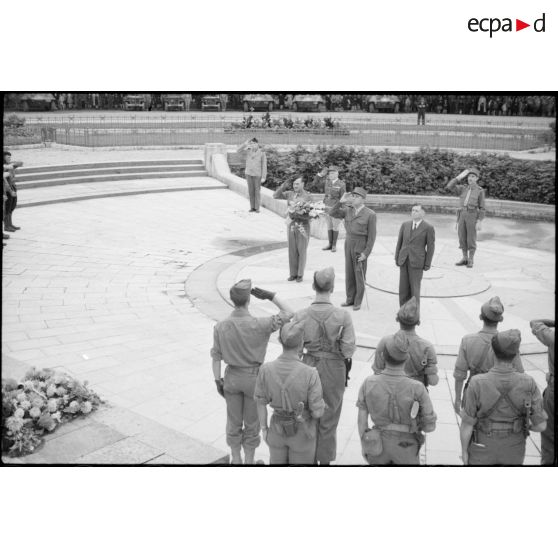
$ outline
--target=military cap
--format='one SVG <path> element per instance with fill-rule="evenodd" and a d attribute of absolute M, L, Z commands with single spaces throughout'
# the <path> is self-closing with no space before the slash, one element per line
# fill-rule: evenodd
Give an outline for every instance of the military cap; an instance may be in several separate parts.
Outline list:
<path fill-rule="evenodd" d="M 481 308 L 481 314 L 488 319 L 495 322 L 499 322 L 503 320 L 503 316 L 504 308 L 498 296 L 491 298 L 488 302 L 484 303 Z"/>
<path fill-rule="evenodd" d="M 506 331 L 500 332 L 495 335 L 492 340 L 493 347 L 499 352 L 505 356 L 512 357 L 518 353 L 521 341 L 521 334 L 519 330 L 515 329 L 511 329 Z"/>
<path fill-rule="evenodd" d="M 292 321 L 283 325 L 280 331 L 279 337 L 282 344 L 285 348 L 292 348 L 299 347 L 302 343 L 304 336 L 304 321 Z"/>
<path fill-rule="evenodd" d="M 469 169 L 469 173 L 467 174 L 473 174 L 477 176 L 478 177 L 480 177 L 480 172 L 477 167 L 473 167 Z"/>
<path fill-rule="evenodd" d="M 317 287 L 318 287 L 322 290 L 329 290 L 333 287 L 335 276 L 334 268 L 331 266 L 315 272 L 314 277 L 314 281 Z"/>
<path fill-rule="evenodd" d="M 367 193 L 367 192 L 364 188 L 360 187 L 356 187 L 352 192 L 352 193 L 360 196 L 364 199 L 366 199 Z"/>
<path fill-rule="evenodd" d="M 403 332 L 399 331 L 397 333 L 388 336 L 384 338 L 385 344 L 385 349 L 389 355 L 395 360 L 400 361 L 404 361 L 408 357 L 409 349 L 409 343 L 408 339 Z"/>
<path fill-rule="evenodd" d="M 419 322 L 420 316 L 419 311 L 419 307 L 417 303 L 416 299 L 413 295 L 413 297 L 401 306 L 397 314 L 397 318 L 399 322 L 405 325 L 415 325 Z"/>
<path fill-rule="evenodd" d="M 328 167 L 328 171 L 334 171 L 338 172 L 339 170 L 338 166 L 332 165 Z"/>
<path fill-rule="evenodd" d="M 249 141 L 256 143 L 258 143 L 258 139 L 255 137 L 254 137 Z"/>
<path fill-rule="evenodd" d="M 250 297 L 250 293 L 252 286 L 251 279 L 244 279 L 239 281 L 232 286 L 230 290 L 230 296 L 233 301 L 242 303 L 248 301 Z"/>

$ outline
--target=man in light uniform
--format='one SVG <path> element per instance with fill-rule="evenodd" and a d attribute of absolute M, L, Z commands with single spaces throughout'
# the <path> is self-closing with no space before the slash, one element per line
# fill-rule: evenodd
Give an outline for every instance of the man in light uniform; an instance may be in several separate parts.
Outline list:
<path fill-rule="evenodd" d="M 404 367 L 405 375 L 422 383 L 425 387 L 437 385 L 439 381 L 437 365 L 437 357 L 435 349 L 432 343 L 418 336 L 415 331 L 415 327 L 420 324 L 419 308 L 415 298 L 413 297 L 399 309 L 396 319 L 400 325 L 400 330 L 405 336 L 409 342 L 409 357 L 406 361 Z M 381 373 L 385 368 L 385 361 L 383 356 L 385 347 L 384 341 L 380 340 L 376 349 L 375 356 L 372 368 L 376 374 Z"/>
<path fill-rule="evenodd" d="M 480 174 L 478 168 L 471 168 L 464 171 L 448 183 L 446 190 L 457 189 L 460 195 L 460 207 L 458 211 L 457 223 L 459 243 L 463 258 L 454 265 L 461 266 L 465 265 L 469 268 L 472 268 L 474 263 L 474 256 L 477 246 L 477 232 L 481 230 L 482 221 L 485 216 L 485 190 L 478 185 L 478 181 Z M 457 184 L 465 178 L 467 178 L 468 186 Z"/>
<path fill-rule="evenodd" d="M 353 192 L 345 194 L 329 211 L 330 217 L 343 218 L 347 235 L 345 242 L 345 266 L 346 300 L 341 306 L 353 306 L 354 311 L 360 310 L 361 305 L 365 290 L 365 282 L 367 266 L 367 260 L 373 248 L 376 236 L 376 213 L 364 206 L 367 193 L 364 188 L 356 187 Z"/>
<path fill-rule="evenodd" d="M 465 394 L 469 383 L 472 377 L 478 374 L 487 372 L 494 364 L 494 356 L 491 346 L 491 339 L 497 332 L 498 323 L 503 321 L 504 308 L 498 296 L 492 298 L 481 306 L 481 312 L 479 317 L 483 322 L 483 328 L 477 333 L 464 336 L 460 345 L 454 371 L 456 401 L 455 402 L 455 412 L 459 414 L 461 410 L 462 402 L 465 398 Z M 513 366 L 517 372 L 524 372 L 519 352 L 513 360 Z"/>
<path fill-rule="evenodd" d="M 543 407 L 548 416 L 547 425 L 546 429 L 541 434 L 541 465 L 557 465 L 557 458 L 555 450 L 555 410 L 554 369 L 555 327 L 555 320 L 543 319 L 530 321 L 530 325 L 532 332 L 542 344 L 548 347 L 548 361 L 547 386 L 543 393 Z"/>
<path fill-rule="evenodd" d="M 526 439 L 530 431 L 541 432 L 545 429 L 547 416 L 542 406 L 542 396 L 533 378 L 527 374 L 522 374 L 515 371 L 512 362 L 519 352 L 521 337 L 519 330 L 513 329 L 498 333 L 492 337 L 491 343 L 495 358 L 495 364 L 487 373 L 474 376 L 471 380 L 461 414 L 460 434 L 462 450 L 463 465 L 522 465 L 525 455 Z"/>
<path fill-rule="evenodd" d="M 278 338 L 284 350 L 279 358 L 261 366 L 257 377 L 254 395 L 256 401 L 262 435 L 269 447 L 271 465 L 286 464 L 313 464 L 316 445 L 316 422 L 323 414 L 325 405 L 322 395 L 321 383 L 316 369 L 299 361 L 299 352 L 302 347 L 304 332 L 303 323 L 294 321 L 283 325 Z M 274 410 L 268 429 L 267 407 L 268 403 Z"/>
<path fill-rule="evenodd" d="M 314 273 L 313 288 L 316 293 L 315 301 L 307 308 L 296 312 L 295 319 L 304 323 L 304 351 L 302 360 L 305 364 L 317 368 L 322 386 L 326 409 L 319 422 L 316 462 L 322 465 L 327 465 L 336 459 L 336 432 L 341 412 L 346 382 L 347 360 L 351 358 L 356 349 L 354 328 L 351 317 L 347 311 L 334 307 L 330 300 L 334 287 L 335 274 L 332 266 Z"/>
<path fill-rule="evenodd" d="M 259 423 L 254 394 L 256 379 L 260 367 L 264 360 L 270 335 L 290 320 L 293 315 L 291 309 L 272 292 L 256 288 L 252 289 L 251 280 L 247 279 L 237 282 L 230 290 L 230 296 L 235 308 L 229 317 L 217 323 L 214 328 L 214 344 L 211 350 L 212 368 L 218 393 L 225 398 L 227 409 L 227 423 L 226 427 L 227 443 L 231 448 L 232 464 L 242 464 L 241 447 L 245 448 L 245 464 L 253 464 L 255 449 L 260 445 Z M 258 298 L 270 300 L 279 308 L 280 312 L 270 317 L 257 318 L 252 316 L 248 309 L 251 293 Z M 224 379 L 221 378 L 221 359 L 226 363 Z"/>
<path fill-rule="evenodd" d="M 245 175 L 247 181 L 251 208 L 249 212 L 260 212 L 260 196 L 261 184 L 266 181 L 267 173 L 267 162 L 266 155 L 260 147 L 257 138 L 253 138 L 244 142 L 236 151 L 241 152 L 246 151 Z"/>
<path fill-rule="evenodd" d="M 409 354 L 409 342 L 401 330 L 395 334 L 382 338 L 385 367 L 380 374 L 368 376 L 360 388 L 357 401 L 358 413 L 358 429 L 361 440 L 363 457 L 371 465 L 393 464 L 398 465 L 420 465 L 419 452 L 424 439 L 422 432 L 431 432 L 435 430 L 437 418 L 427 391 L 421 383 L 406 376 L 404 366 Z M 368 419 L 370 415 L 374 428 L 370 429 Z M 373 447 L 369 447 L 368 443 L 373 440 Z"/>

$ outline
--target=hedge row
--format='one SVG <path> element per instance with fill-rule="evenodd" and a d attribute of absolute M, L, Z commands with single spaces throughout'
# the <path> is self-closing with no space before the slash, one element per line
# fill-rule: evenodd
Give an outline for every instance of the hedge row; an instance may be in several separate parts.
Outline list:
<path fill-rule="evenodd" d="M 286 179 L 303 175 L 307 184 L 307 189 L 312 190 L 310 185 L 316 173 L 325 165 L 337 165 L 340 170 L 340 177 L 346 182 L 349 189 L 359 186 L 366 188 L 370 193 L 385 194 L 453 195 L 443 189 L 448 182 L 466 168 L 476 166 L 481 172 L 480 183 L 490 198 L 549 204 L 555 204 L 555 163 L 551 161 L 527 161 L 494 154 L 466 155 L 448 151 L 423 148 L 413 153 L 399 153 L 388 151 L 377 152 L 345 146 L 326 147 L 322 146 L 312 150 L 299 146 L 291 151 L 281 152 L 273 148 L 266 148 L 268 167 L 267 188 L 275 189 Z M 237 165 L 232 171 L 241 174 L 240 169 Z"/>

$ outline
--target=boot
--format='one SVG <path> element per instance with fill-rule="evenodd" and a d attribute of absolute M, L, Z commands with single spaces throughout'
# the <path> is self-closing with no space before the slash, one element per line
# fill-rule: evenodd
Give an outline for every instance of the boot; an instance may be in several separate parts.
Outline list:
<path fill-rule="evenodd" d="M 254 463 L 255 452 L 255 448 L 245 448 L 244 452 L 245 456 L 244 464 L 249 465 L 253 465 Z"/>
<path fill-rule="evenodd" d="M 231 448 L 231 464 L 236 465 L 240 465 L 242 464 L 241 451 L 240 447 L 236 448 Z"/>
<path fill-rule="evenodd" d="M 11 237 L 7 234 L 3 233 L 3 239 L 8 239 Z"/>
<path fill-rule="evenodd" d="M 467 268 L 472 268 L 474 263 L 474 258 L 475 250 L 473 249 L 474 250 L 469 250 L 469 255 L 468 259 Z"/>
<path fill-rule="evenodd" d="M 331 250 L 332 248 L 333 231 L 328 229 L 328 246 L 325 247 L 321 250 Z"/>
<path fill-rule="evenodd" d="M 332 237 L 331 250 L 332 252 L 336 252 L 336 245 L 339 233 L 338 231 L 332 231 Z"/>
<path fill-rule="evenodd" d="M 14 232 L 19 229 L 21 228 L 19 227 L 15 227 L 12 222 L 12 213 L 7 213 L 5 219 L 5 230 L 9 231 L 10 232 Z"/>
<path fill-rule="evenodd" d="M 455 266 L 460 266 L 467 265 L 468 261 L 468 259 L 467 250 L 462 250 L 463 257 L 462 258 L 459 262 L 456 262 Z"/>

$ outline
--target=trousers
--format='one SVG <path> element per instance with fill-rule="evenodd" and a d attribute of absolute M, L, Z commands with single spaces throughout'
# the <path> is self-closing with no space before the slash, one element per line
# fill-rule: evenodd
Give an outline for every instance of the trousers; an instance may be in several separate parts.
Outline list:
<path fill-rule="evenodd" d="M 420 465 L 419 452 L 419 445 L 416 437 L 411 434 L 388 431 L 382 431 L 381 434 L 383 450 L 379 456 L 366 455 L 366 459 L 369 465 L 385 465 L 389 464 L 400 465 Z"/>
<path fill-rule="evenodd" d="M 256 403 L 254 399 L 254 393 L 257 374 L 255 373 L 227 368 L 224 377 L 224 389 L 227 411 L 226 436 L 227 445 L 233 448 L 245 447 L 243 449 L 256 448 L 260 445 L 260 429 Z"/>
<path fill-rule="evenodd" d="M 291 222 L 288 226 L 288 245 L 289 265 L 290 275 L 295 277 L 298 276 L 303 277 L 307 258 L 307 251 L 310 234 L 310 227 L 309 223 L 299 223 Z"/>
<path fill-rule="evenodd" d="M 420 305 L 420 296 L 421 282 L 423 275 L 423 268 L 414 268 L 410 266 L 408 257 L 405 262 L 400 267 L 399 296 L 399 301 L 400 307 L 414 296 Z"/>
<path fill-rule="evenodd" d="M 554 385 L 552 384 L 546 388 L 543 394 L 543 408 L 548 416 L 546 429 L 541 434 L 541 465 L 556 465 L 557 461 L 555 451 L 555 437 L 554 433 L 555 419 Z"/>
<path fill-rule="evenodd" d="M 361 305 L 364 294 L 366 273 L 367 269 L 367 260 L 361 262 L 357 262 L 357 257 L 364 251 L 366 244 L 366 239 L 347 237 L 345 241 L 345 271 L 346 297 L 348 302 L 352 302 L 356 305 Z"/>
<path fill-rule="evenodd" d="M 477 430 L 477 442 L 472 442 L 469 447 L 469 465 L 522 465 L 525 455 L 526 441 L 522 432 L 512 433 L 506 436 L 499 436 L 489 435 Z"/>
<path fill-rule="evenodd" d="M 299 425 L 297 433 L 293 436 L 287 437 L 276 432 L 273 427 L 273 418 L 272 425 L 268 432 L 266 441 L 269 447 L 270 453 L 270 465 L 295 464 L 300 464 L 309 465 L 313 464 L 314 460 L 316 444 L 316 437 L 309 437 L 302 425 Z M 313 420 L 309 428 L 315 428 L 315 424 Z"/>
<path fill-rule="evenodd" d="M 338 231 L 342 219 L 338 219 L 330 216 L 329 214 L 325 213 L 324 215 L 328 230 Z"/>
<path fill-rule="evenodd" d="M 247 182 L 248 186 L 249 197 L 251 209 L 260 210 L 260 200 L 261 180 L 261 176 L 246 175 Z"/>
<path fill-rule="evenodd" d="M 477 246 L 477 233 L 476 229 L 477 215 L 478 211 L 467 211 L 465 208 L 460 211 L 458 222 L 458 228 L 459 248 L 462 250 L 476 250 Z"/>

